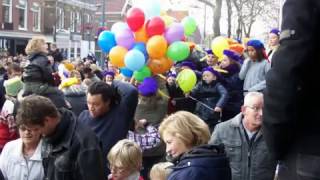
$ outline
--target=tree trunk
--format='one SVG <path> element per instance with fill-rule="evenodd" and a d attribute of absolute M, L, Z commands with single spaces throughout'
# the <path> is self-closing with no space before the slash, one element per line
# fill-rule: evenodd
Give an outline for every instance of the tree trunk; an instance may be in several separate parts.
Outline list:
<path fill-rule="evenodd" d="M 228 36 L 230 39 L 231 35 L 231 30 L 232 26 L 231 28 L 232 14 L 232 9 L 231 0 L 226 0 L 227 7 L 228 19 L 227 17 L 228 25 Z"/>
<path fill-rule="evenodd" d="M 222 4 L 222 0 L 216 0 L 216 4 L 214 12 L 214 24 L 213 22 L 214 37 L 220 36 L 221 35 L 220 30 L 220 24 L 221 12 Z"/>

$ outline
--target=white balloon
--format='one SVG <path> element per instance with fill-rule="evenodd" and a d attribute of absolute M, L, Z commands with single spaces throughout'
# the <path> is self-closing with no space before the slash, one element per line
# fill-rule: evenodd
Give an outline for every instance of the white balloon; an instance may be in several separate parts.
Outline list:
<path fill-rule="evenodd" d="M 125 29 L 129 29 L 128 25 L 126 25 L 128 24 L 120 21 L 115 23 L 114 23 L 111 28 L 111 32 L 115 33 L 116 35 L 116 33 L 121 31 Z"/>

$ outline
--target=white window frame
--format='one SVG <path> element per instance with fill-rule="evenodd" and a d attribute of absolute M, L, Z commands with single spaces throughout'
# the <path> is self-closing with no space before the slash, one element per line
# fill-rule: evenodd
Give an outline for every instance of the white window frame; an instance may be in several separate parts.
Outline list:
<path fill-rule="evenodd" d="M 81 32 L 81 15 L 79 11 L 77 11 L 76 14 L 76 32 Z"/>
<path fill-rule="evenodd" d="M 41 25 L 41 8 L 38 3 L 33 3 L 33 5 L 31 9 L 31 10 L 33 13 L 33 23 L 32 28 L 33 26 L 33 31 L 38 32 L 40 32 L 41 28 L 40 29 Z M 35 20 L 34 22 L 35 17 L 35 13 L 37 13 L 38 16 L 37 17 L 38 22 L 35 28 Z"/>
<path fill-rule="evenodd" d="M 61 30 L 64 29 L 64 9 L 59 7 L 57 7 L 57 16 L 58 20 L 57 25 L 57 30 Z"/>
<path fill-rule="evenodd" d="M 8 4 L 4 1 L 2 1 L 2 6 L 6 6 L 9 7 L 9 22 L 6 23 L 12 23 L 12 0 L 9 0 L 9 4 Z"/>
<path fill-rule="evenodd" d="M 21 30 L 27 31 L 27 23 L 28 15 L 27 17 L 28 13 L 27 11 L 28 9 L 28 1 L 26 0 L 19 0 L 18 3 L 20 4 L 16 5 L 16 9 L 17 8 L 20 10 L 20 9 L 24 9 L 24 27 L 21 27 L 20 24 L 20 18 L 19 21 L 18 29 Z M 20 15 L 20 11 L 19 12 L 19 17 Z M 22 6 L 20 5 L 24 5 L 24 7 Z"/>
<path fill-rule="evenodd" d="M 76 24 L 75 26 L 76 21 L 75 17 L 75 13 L 76 12 L 72 11 L 70 13 L 70 28 L 71 32 L 75 32 L 75 30 Z"/>

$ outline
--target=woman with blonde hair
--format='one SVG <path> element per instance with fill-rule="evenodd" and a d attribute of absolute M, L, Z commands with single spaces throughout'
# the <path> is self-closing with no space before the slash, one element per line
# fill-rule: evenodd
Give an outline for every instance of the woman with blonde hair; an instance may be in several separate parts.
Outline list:
<path fill-rule="evenodd" d="M 208 125 L 202 120 L 194 114 L 184 111 L 179 111 L 169 116 L 161 123 L 159 128 L 160 134 L 166 145 L 167 159 L 174 163 L 173 172 L 169 175 L 168 180 L 178 180 L 183 179 L 194 180 L 198 179 L 205 180 L 231 180 L 231 172 L 228 159 L 227 158 L 223 146 L 213 146 L 207 144 L 210 137 L 210 133 Z"/>
<path fill-rule="evenodd" d="M 29 64 L 25 67 L 23 72 L 22 79 L 24 83 L 23 92 L 22 96 L 26 96 L 31 94 L 35 94 L 45 96 L 51 99 L 57 107 L 67 107 L 62 92 L 55 87 L 55 83 L 53 75 L 52 76 L 53 71 L 52 66 L 49 61 L 47 57 L 48 51 L 48 47 L 45 37 L 41 36 L 34 36 L 28 43 L 25 50 L 28 56 Z"/>

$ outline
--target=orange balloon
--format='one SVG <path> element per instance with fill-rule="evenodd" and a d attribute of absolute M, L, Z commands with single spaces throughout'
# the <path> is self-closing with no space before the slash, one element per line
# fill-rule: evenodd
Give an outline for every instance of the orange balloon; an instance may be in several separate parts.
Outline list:
<path fill-rule="evenodd" d="M 167 42 L 163 36 L 159 35 L 155 35 L 148 40 L 147 45 L 147 51 L 150 57 L 155 59 L 159 58 L 164 57 L 167 51 L 167 46 L 168 46 Z"/>
<path fill-rule="evenodd" d="M 244 46 L 240 44 L 232 44 L 234 45 L 230 45 L 229 49 L 230 47 L 230 50 L 232 50 L 240 54 L 241 55 L 242 55 L 244 50 Z"/>
<path fill-rule="evenodd" d="M 109 56 L 111 64 L 120 68 L 125 66 L 124 59 L 125 56 L 128 51 L 127 49 L 121 46 L 116 46 L 112 48 L 109 53 Z"/>
<path fill-rule="evenodd" d="M 230 38 L 227 38 L 228 44 L 230 45 L 237 44 L 239 43 L 235 40 Z"/>
<path fill-rule="evenodd" d="M 135 41 L 138 42 L 142 42 L 146 43 L 148 40 L 148 36 L 145 29 L 145 26 L 142 27 L 137 31 L 133 34 L 135 34 Z"/>
<path fill-rule="evenodd" d="M 173 61 L 167 58 L 163 57 L 164 58 L 156 59 L 150 59 L 149 64 L 148 62 L 148 66 L 154 75 L 157 74 L 162 74 L 169 70 L 172 66 L 173 65 Z"/>

